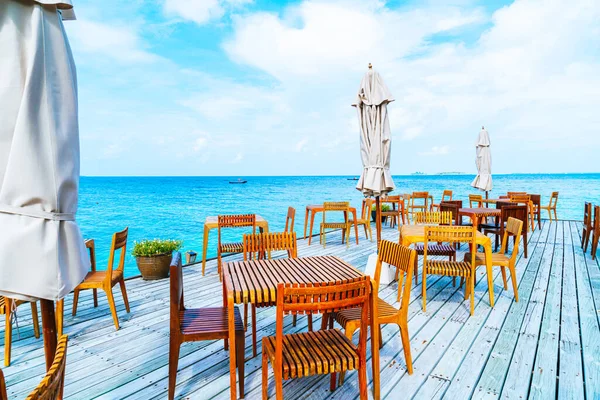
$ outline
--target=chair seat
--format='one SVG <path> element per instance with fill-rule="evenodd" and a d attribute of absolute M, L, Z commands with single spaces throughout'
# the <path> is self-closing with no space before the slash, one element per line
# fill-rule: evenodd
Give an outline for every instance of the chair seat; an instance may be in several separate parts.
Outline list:
<path fill-rule="evenodd" d="M 94 283 L 100 284 L 105 281 L 106 275 L 106 271 L 89 271 L 83 281 L 79 286 L 85 286 L 85 284 Z M 112 270 L 112 280 L 113 282 L 122 277 L 122 272 L 117 270 Z"/>
<path fill-rule="evenodd" d="M 492 265 L 499 266 L 509 266 L 510 260 L 505 254 L 497 253 L 492 253 Z M 486 261 L 485 260 L 485 254 L 478 251 L 475 255 L 476 265 L 485 265 Z M 471 261 L 471 253 L 466 253 L 464 257 L 464 261 Z"/>
<path fill-rule="evenodd" d="M 334 222 L 330 223 L 321 223 L 321 227 L 323 228 L 330 229 L 346 229 L 348 225 L 348 224 L 342 222 L 338 223 L 332 223 Z"/>
<path fill-rule="evenodd" d="M 180 311 L 181 331 L 184 335 L 206 334 L 217 335 L 221 332 L 226 338 L 228 334 L 228 309 L 225 307 L 212 307 L 210 308 L 205 308 L 187 309 Z M 236 332 L 240 331 L 244 331 L 244 327 L 239 309 L 235 306 L 234 311 L 234 322 Z"/>
<path fill-rule="evenodd" d="M 356 222 L 353 220 L 349 220 L 349 224 L 351 225 L 355 223 L 359 225 L 368 224 L 369 222 L 369 220 L 367 219 L 357 219 Z"/>
<path fill-rule="evenodd" d="M 453 245 L 447 244 L 429 244 L 427 249 L 428 255 L 439 256 L 452 256 L 456 254 L 456 250 Z M 424 244 L 420 243 L 415 246 L 415 249 L 419 255 L 423 255 L 424 251 Z"/>
<path fill-rule="evenodd" d="M 471 273 L 471 266 L 469 262 L 443 261 L 429 261 L 428 259 L 426 266 L 426 273 L 439 275 L 452 276 L 469 277 Z"/>
<path fill-rule="evenodd" d="M 357 348 L 339 329 L 332 329 L 283 335 L 282 368 L 283 379 L 302 377 L 317 374 L 329 374 L 335 372 L 358 369 L 359 361 Z M 263 350 L 275 367 L 276 336 L 263 337 Z"/>
<path fill-rule="evenodd" d="M 346 309 L 335 313 L 334 316 L 335 321 L 343 327 L 345 327 L 348 323 L 353 321 L 360 322 L 361 318 L 362 308 L 360 307 L 356 307 L 354 308 Z M 389 304 L 381 298 L 378 298 L 378 302 L 377 309 L 379 319 L 384 319 L 387 317 L 392 317 L 398 315 L 398 309 Z"/>
<path fill-rule="evenodd" d="M 243 243 L 239 242 L 241 243 L 222 243 L 221 246 L 221 253 L 239 253 L 243 252 Z"/>

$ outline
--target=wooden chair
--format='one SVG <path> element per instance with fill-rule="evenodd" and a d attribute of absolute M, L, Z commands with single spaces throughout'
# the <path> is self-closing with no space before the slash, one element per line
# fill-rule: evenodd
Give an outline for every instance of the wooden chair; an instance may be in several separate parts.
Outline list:
<path fill-rule="evenodd" d="M 94 298 L 94 307 L 97 307 L 97 289 L 101 289 L 105 292 L 116 329 L 119 330 L 119 324 L 112 288 L 119 283 L 127 313 L 131 312 L 130 311 L 124 278 L 124 266 L 126 254 L 126 248 L 128 232 L 128 227 L 123 230 L 113 234 L 107 269 L 104 271 L 96 271 L 95 250 L 95 244 L 93 240 L 86 241 L 86 247 L 90 250 L 91 264 L 91 270 L 80 284 L 74 289 L 74 293 L 72 315 L 76 315 L 79 296 L 79 291 L 92 289 Z M 116 252 L 120 250 L 120 254 L 118 266 L 114 270 L 114 260 Z"/>
<path fill-rule="evenodd" d="M 483 207 L 483 199 L 482 195 L 476 194 L 469 194 L 469 207 L 472 208 L 479 208 Z"/>
<path fill-rule="evenodd" d="M 393 228 L 397 222 L 398 226 L 401 220 L 404 225 L 406 222 L 406 214 L 404 201 L 402 197 L 398 195 L 393 196 L 387 196 L 385 199 L 385 203 L 391 205 L 391 209 L 387 211 L 382 211 L 381 216 L 385 218 L 390 220 L 390 227 Z"/>
<path fill-rule="evenodd" d="M 288 213 L 287 211 L 286 221 L 285 225 L 284 232 L 293 232 L 294 230 L 295 216 L 295 209 L 292 207 L 288 207 Z"/>
<path fill-rule="evenodd" d="M 453 225 L 453 217 L 452 212 L 447 211 L 443 212 L 419 212 L 415 213 L 414 220 L 415 224 L 440 225 Z"/>
<path fill-rule="evenodd" d="M 373 240 L 371 225 L 370 226 L 371 220 L 371 208 L 375 201 L 372 199 L 368 198 L 363 200 L 362 204 L 361 217 L 357 219 L 357 221 L 350 220 L 349 222 L 351 227 L 354 224 L 361 225 L 364 227 L 365 235 L 367 239 Z"/>
<path fill-rule="evenodd" d="M 523 226 L 521 231 L 521 235 L 523 239 L 524 252 L 524 256 L 526 259 L 528 254 L 527 247 L 527 241 L 528 213 L 527 206 L 523 205 L 517 205 L 509 203 L 500 203 L 501 214 L 498 225 L 494 227 L 486 227 L 484 230 L 484 234 L 493 234 L 496 236 L 495 241 L 495 250 L 498 250 L 499 238 L 504 237 L 504 233 L 508 219 L 511 217 L 523 221 Z"/>
<path fill-rule="evenodd" d="M 532 201 L 530 196 L 526 194 L 514 194 L 510 196 L 510 201 L 518 204 L 522 204 L 527 205 L 528 209 L 529 222 L 531 227 L 532 233 L 535 229 L 535 207 Z"/>
<path fill-rule="evenodd" d="M 66 365 L 67 347 L 68 339 L 66 335 L 61 335 L 58 339 L 57 346 L 52 365 L 36 388 L 29 394 L 26 400 L 62 400 L 63 396 L 64 382 Z M 7 392 L 4 377 L 0 369 L 0 400 L 8 400 Z"/>
<path fill-rule="evenodd" d="M 553 220 L 552 213 L 554 213 L 554 220 L 558 220 L 557 217 L 557 204 L 559 192 L 552 192 L 551 199 L 550 197 L 549 204 L 546 206 L 540 206 L 540 210 L 541 209 L 547 210 L 549 216 L 549 220 L 552 221 Z"/>
<path fill-rule="evenodd" d="M 417 212 L 426 212 L 429 208 L 428 201 L 429 203 L 429 193 L 425 191 L 420 192 L 413 192 L 410 196 L 410 201 L 408 209 L 408 213 L 410 214 L 411 218 L 414 218 L 414 214 Z"/>
<path fill-rule="evenodd" d="M 462 200 L 451 200 L 453 201 L 448 201 L 440 203 L 440 212 L 451 212 L 453 221 L 453 225 L 462 225 L 462 221 L 460 221 L 459 216 L 459 211 L 462 206 Z"/>
<path fill-rule="evenodd" d="M 301 287 L 294 287 L 290 284 L 278 284 L 277 291 L 276 332 L 275 336 L 265 337 L 262 343 L 263 354 L 262 361 L 262 399 L 268 399 L 268 364 L 271 363 L 273 369 L 277 400 L 283 400 L 283 380 L 298 378 L 319 374 L 330 374 L 330 391 L 336 389 L 336 374 L 349 370 L 358 370 L 359 396 L 361 400 L 367 400 L 366 350 L 367 332 L 369 324 L 369 301 L 371 286 L 370 278 L 366 276 L 350 281 L 318 283 Z M 359 343 L 355 345 L 339 329 L 333 329 L 283 335 L 283 318 L 285 314 L 292 313 L 320 312 L 327 313 L 361 306 Z"/>
<path fill-rule="evenodd" d="M 582 239 L 581 246 L 586 253 L 587 249 L 591 235 L 593 227 L 592 212 L 593 208 L 592 203 L 585 202 L 584 207 L 584 213 L 582 235 Z"/>
<path fill-rule="evenodd" d="M 592 259 L 595 260 L 598 246 L 600 239 L 600 206 L 594 206 L 594 222 L 593 227 L 592 244 L 591 251 Z"/>
<path fill-rule="evenodd" d="M 527 192 L 516 192 L 512 191 L 514 192 L 507 192 L 507 198 L 510 198 L 512 196 L 527 195 Z"/>
<path fill-rule="evenodd" d="M 30 302 L 8 298 L 0 296 L 0 315 L 5 314 L 4 352 L 4 366 L 10 366 L 11 358 L 12 336 L 12 314 L 17 310 L 15 310 L 18 306 L 29 303 L 31 306 L 31 311 L 35 338 L 40 338 L 40 333 L 38 315 L 37 306 L 37 302 Z"/>
<path fill-rule="evenodd" d="M 297 244 L 295 232 L 285 232 L 280 233 L 244 234 L 243 239 L 243 251 L 244 261 L 251 259 L 262 259 L 266 258 L 271 259 L 271 251 L 287 251 L 289 258 L 297 258 Z M 275 306 L 270 302 L 265 303 L 252 303 L 252 334 L 253 354 L 254 358 L 257 354 L 256 310 L 256 308 L 261 308 Z M 244 326 L 247 328 L 248 304 L 244 303 Z M 308 315 L 308 319 L 309 331 L 312 331 L 312 315 Z M 294 315 L 293 325 L 296 326 L 296 315 Z"/>
<path fill-rule="evenodd" d="M 341 229 L 342 233 L 342 244 L 345 238 L 347 248 L 349 245 L 349 240 L 351 228 L 351 224 L 348 216 L 349 212 L 350 204 L 349 202 L 325 202 L 323 206 L 323 217 L 322 222 L 320 225 L 320 242 L 325 249 L 326 245 L 326 229 Z M 343 212 L 344 216 L 344 222 L 327 222 L 327 218 L 326 216 L 328 212 Z"/>
<path fill-rule="evenodd" d="M 440 211 L 440 204 L 443 202 L 452 201 L 453 192 L 450 190 L 444 190 L 440 201 L 438 204 L 433 204 L 432 202 L 430 210 L 433 211 Z"/>
<path fill-rule="evenodd" d="M 508 268 L 510 273 L 515 301 L 518 302 L 518 291 L 516 277 L 516 260 L 518 253 L 520 239 L 523 226 L 523 221 L 510 217 L 509 216 L 503 235 L 502 244 L 500 252 L 492 254 L 492 265 L 501 267 L 502 276 L 505 290 L 507 289 L 506 268 Z M 475 266 L 486 265 L 485 253 L 477 252 L 475 255 Z M 510 236 L 515 237 L 512 253 L 508 256 L 508 240 Z M 472 253 L 466 253 L 463 260 L 467 262 L 472 259 Z"/>
<path fill-rule="evenodd" d="M 170 324 L 169 347 L 169 377 L 168 396 L 170 400 L 174 399 L 180 347 L 182 343 L 209 340 L 227 340 L 229 336 L 228 327 L 228 307 L 212 307 L 188 309 L 184 305 L 184 293 L 181 254 L 175 251 L 170 266 Z M 236 359 L 239 378 L 240 397 L 244 398 L 244 369 L 245 335 L 243 323 L 237 306 L 234 311 L 234 320 L 236 343 Z"/>
<path fill-rule="evenodd" d="M 218 242 L 217 249 L 218 273 L 221 280 L 222 278 L 222 255 L 225 254 L 243 253 L 243 246 L 242 242 L 238 242 L 224 243 L 222 240 L 222 229 L 231 228 L 245 228 L 252 227 L 252 234 L 256 233 L 256 214 L 245 214 L 241 215 L 218 215 Z"/>
<path fill-rule="evenodd" d="M 453 217 L 452 212 L 448 211 L 441 212 L 417 213 L 415 215 L 415 224 L 438 225 L 453 225 Z M 428 253 L 431 256 L 439 256 L 448 257 L 449 261 L 456 261 L 456 247 L 454 243 L 440 243 L 434 244 L 429 244 Z M 423 256 L 424 254 L 424 243 L 416 243 L 415 248 L 418 255 Z M 418 268 L 416 263 L 414 275 L 416 285 L 418 282 Z M 455 283 L 455 277 L 453 280 L 453 286 Z"/>
<path fill-rule="evenodd" d="M 399 328 L 408 372 L 412 376 L 413 370 L 407 319 L 410 298 L 412 275 L 417 256 L 414 250 L 386 240 L 381 240 L 379 250 L 374 277 L 375 284 L 373 288 L 374 292 L 378 293 L 382 263 L 386 263 L 395 267 L 399 270 L 398 279 L 398 301 L 401 305 L 398 309 L 378 297 L 377 316 L 377 322 L 379 326 L 386 324 L 397 324 Z M 333 319 L 342 326 L 347 338 L 351 340 L 355 331 L 360 328 L 361 322 L 362 308 L 352 308 L 333 313 Z M 343 382 L 344 376 L 343 372 L 340 376 L 340 386 Z"/>
<path fill-rule="evenodd" d="M 432 274 L 464 278 L 466 282 L 465 291 L 465 299 L 470 298 L 470 314 L 473 315 L 474 309 L 474 305 L 475 253 L 472 253 L 471 261 L 465 261 L 461 262 L 451 261 L 431 260 L 428 251 L 430 243 L 442 242 L 447 243 L 465 242 L 470 244 L 472 249 L 476 249 L 476 227 L 450 226 L 425 226 L 425 241 L 423 259 L 422 284 L 422 306 L 424 313 L 426 310 L 426 290 L 427 276 Z"/>

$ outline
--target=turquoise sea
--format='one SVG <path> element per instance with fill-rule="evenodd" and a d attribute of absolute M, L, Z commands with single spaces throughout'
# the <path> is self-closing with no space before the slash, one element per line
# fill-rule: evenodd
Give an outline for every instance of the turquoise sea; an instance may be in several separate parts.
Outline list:
<path fill-rule="evenodd" d="M 230 185 L 229 180 L 237 180 L 237 177 L 82 177 L 80 188 L 80 205 L 77 219 L 85 238 L 94 238 L 96 242 L 98 269 L 106 268 L 112 233 L 129 226 L 128 252 L 133 246 L 133 242 L 146 238 L 167 238 L 182 239 L 184 243 L 183 251 L 195 250 L 201 260 L 203 225 L 206 216 L 230 213 L 256 213 L 268 219 L 271 232 L 283 230 L 288 205 L 296 208 L 296 230 L 300 236 L 303 229 L 305 206 L 309 204 L 318 204 L 324 201 L 350 201 L 355 207 L 360 207 L 362 196 L 355 188 L 356 182 L 349 180 L 347 176 L 243 177 L 249 181 L 242 185 Z M 542 194 L 542 204 L 547 204 L 551 191 L 559 191 L 558 214 L 561 219 L 582 219 L 584 200 L 600 203 L 600 174 L 525 174 L 521 175 L 494 175 L 494 188 L 489 197 L 496 197 L 509 191 L 523 191 Z M 474 175 L 410 175 L 412 176 L 393 176 L 397 187 L 395 193 L 403 193 L 421 190 L 429 191 L 437 202 L 445 188 L 453 190 L 455 199 L 466 200 L 469 193 L 477 193 L 470 185 Z M 125 276 L 139 275 L 134 258 L 128 253 Z M 215 257 L 217 233 L 214 229 L 211 233 L 208 249 L 208 257 Z"/>

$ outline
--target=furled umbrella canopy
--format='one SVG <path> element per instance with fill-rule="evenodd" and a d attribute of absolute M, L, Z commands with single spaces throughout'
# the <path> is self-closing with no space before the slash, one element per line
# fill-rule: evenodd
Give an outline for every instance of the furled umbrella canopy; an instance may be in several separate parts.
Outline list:
<path fill-rule="evenodd" d="M 352 105 L 356 107 L 360 129 L 361 156 L 363 165 L 363 171 L 356 187 L 366 196 L 378 196 L 388 193 L 395 188 L 393 180 L 389 171 L 391 150 L 391 132 L 387 109 L 387 105 L 394 100 L 389 90 L 380 75 L 369 66 L 369 70 L 364 76 L 361 82 L 356 100 Z"/>
<path fill-rule="evenodd" d="M 2 0 L 0 7 L 0 128 L 0 295 L 27 300 L 37 299 L 60 300 L 84 279 L 90 263 L 80 231 L 75 220 L 78 202 L 79 171 L 79 144 L 76 69 L 62 20 L 75 14 L 62 15 L 63 10 L 70 11 L 70 0 L 55 1 L 49 0 Z"/>
<path fill-rule="evenodd" d="M 482 129 L 479 133 L 478 139 L 476 143 L 476 163 L 478 174 L 473 181 L 471 185 L 473 187 L 481 190 L 487 192 L 492 190 L 491 159 L 490 140 L 488 132 L 483 126 Z"/>

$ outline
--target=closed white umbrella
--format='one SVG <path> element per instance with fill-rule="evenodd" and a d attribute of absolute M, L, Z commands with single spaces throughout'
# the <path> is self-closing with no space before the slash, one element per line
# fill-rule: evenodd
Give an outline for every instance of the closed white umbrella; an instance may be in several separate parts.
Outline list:
<path fill-rule="evenodd" d="M 476 143 L 476 163 L 478 174 L 473 181 L 471 185 L 473 187 L 481 190 L 487 192 L 491 191 L 493 186 L 492 183 L 491 166 L 492 162 L 491 157 L 491 148 L 490 150 L 491 142 L 487 131 L 482 125 L 482 130 L 479 132 L 478 139 Z"/>
<path fill-rule="evenodd" d="M 369 69 L 362 79 L 356 100 L 352 105 L 357 109 L 360 131 L 361 155 L 363 166 L 363 171 L 356 187 L 366 196 L 375 196 L 377 213 L 376 221 L 378 242 L 380 241 L 381 225 L 379 197 L 391 191 L 395 188 L 393 180 L 389 170 L 390 166 L 391 146 L 391 133 L 387 109 L 387 104 L 395 100 L 378 72 L 373 70 L 369 63 Z"/>
<path fill-rule="evenodd" d="M 33 1 L 2 0 L 0 6 L 0 160 L 0 295 L 26 300 L 45 299 L 50 301 L 61 299 L 83 280 L 89 268 L 89 261 L 80 231 L 75 221 L 78 199 L 79 173 L 79 150 L 76 73 L 73 59 L 62 21 L 61 10 L 72 7 L 69 0 L 58 1 L 47 0 Z M 53 304 L 44 300 L 41 305 L 44 322 L 44 305 Z"/>

